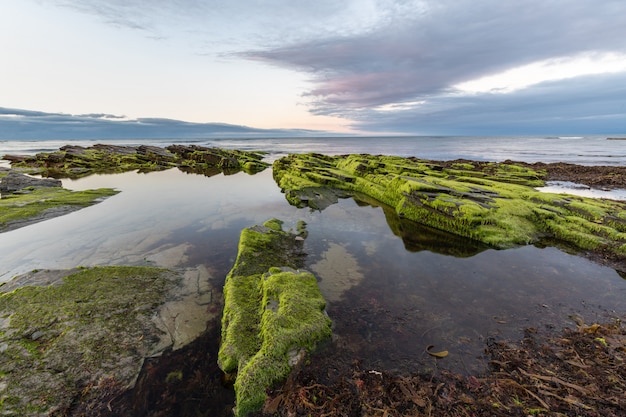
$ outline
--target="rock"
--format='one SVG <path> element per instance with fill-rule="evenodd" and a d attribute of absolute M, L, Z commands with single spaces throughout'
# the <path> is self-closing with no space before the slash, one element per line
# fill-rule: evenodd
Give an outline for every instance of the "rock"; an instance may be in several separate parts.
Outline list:
<path fill-rule="evenodd" d="M 143 172 L 158 171 L 178 167 L 185 172 L 191 172 L 211 176 L 222 172 L 233 173 L 243 170 L 249 173 L 257 173 L 270 165 L 262 160 L 264 155 L 258 152 L 252 152 L 203 147 L 194 145 L 174 145 L 163 148 L 149 145 L 127 146 L 108 144 L 96 144 L 90 147 L 67 145 L 52 153 L 42 153 L 27 157 L 6 155 L 4 159 L 9 160 L 13 168 L 19 168 L 30 173 L 37 173 L 47 177 L 64 178 L 77 178 L 98 173 L 112 173 L 136 170 Z"/>
<path fill-rule="evenodd" d="M 154 155 L 165 158 L 171 160 L 175 159 L 175 155 L 170 152 L 166 149 L 155 146 L 142 145 L 137 148 L 137 153 L 143 155 Z"/>
<path fill-rule="evenodd" d="M 0 415 L 69 415 L 73 406 L 82 401 L 89 401 L 107 392 L 112 386 L 103 382 L 108 381 L 123 390 L 133 385 L 142 367 L 145 358 L 159 354 L 173 344 L 169 334 L 160 327 L 159 315 L 161 308 L 170 296 L 176 296 L 181 276 L 168 270 L 146 267 L 97 267 L 58 271 L 34 271 L 23 278 L 17 277 L 15 285 L 7 284 L 0 293 L 0 387 L 5 386 L 0 401 Z"/>
<path fill-rule="evenodd" d="M 224 288 L 224 311 L 222 319 L 222 338 L 218 359 L 219 367 L 227 373 L 237 372 L 234 384 L 236 398 L 235 416 L 241 417 L 260 409 L 265 402 L 267 389 L 287 378 L 292 368 L 297 365 L 318 342 L 330 337 L 331 333 L 330 320 L 325 312 L 325 303 L 313 274 L 298 269 L 302 264 L 301 252 L 303 240 L 296 240 L 294 234 L 282 230 L 281 221 L 273 219 L 261 225 L 242 230 L 237 259 L 226 280 Z M 299 236 L 303 235 L 304 230 L 300 230 Z"/>
<path fill-rule="evenodd" d="M 61 187 L 62 184 L 61 180 L 51 179 L 40 179 L 31 177 L 14 171 L 11 171 L 0 180 L 0 193 L 5 194 L 10 194 L 28 187 L 40 188 L 55 187 Z"/>
<path fill-rule="evenodd" d="M 9 161 L 11 163 L 18 163 L 23 162 L 29 160 L 34 160 L 33 156 L 27 155 L 14 155 L 6 154 L 8 155 L 4 155 L 2 159 L 5 160 Z"/>
<path fill-rule="evenodd" d="M 314 154 L 293 154 L 274 161 L 273 176 L 290 204 L 300 207 L 306 206 L 321 210 L 330 199 L 325 199 L 324 204 L 319 203 L 322 189 L 339 190 L 357 195 L 364 195 L 391 208 L 401 220 L 408 220 L 485 244 L 495 248 L 507 248 L 538 242 L 548 236 L 564 244 L 578 248 L 581 252 L 592 251 L 619 259 L 626 259 L 626 202 L 542 193 L 535 188 L 545 185 L 543 178 L 554 176 L 559 168 L 566 172 L 589 173 L 596 178 L 600 171 L 608 178 L 623 178 L 622 167 L 590 167 L 558 165 L 525 164 L 506 161 L 502 163 L 455 161 L 449 163 L 391 156 L 357 155 L 329 156 Z"/>
<path fill-rule="evenodd" d="M 67 155 L 79 157 L 77 156 L 83 156 L 86 152 L 87 148 L 81 146 L 75 145 L 66 145 L 62 147 L 61 146 L 60 150 L 65 152 L 65 153 L 67 157 Z"/>

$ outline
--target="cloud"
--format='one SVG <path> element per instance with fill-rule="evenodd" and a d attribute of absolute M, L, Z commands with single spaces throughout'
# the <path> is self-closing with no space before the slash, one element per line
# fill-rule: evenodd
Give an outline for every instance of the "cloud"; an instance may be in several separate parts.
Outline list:
<path fill-rule="evenodd" d="M 225 2 L 193 0 L 56 0 L 56 4 L 98 17 L 107 24 L 146 32 L 146 36 L 157 39 L 185 39 L 185 45 L 193 44 L 197 55 L 234 60 L 245 60 L 292 70 L 304 74 L 310 86 L 301 92 L 302 101 L 313 114 L 338 117 L 351 121 L 354 128 L 377 132 L 417 133 L 439 129 L 449 132 L 477 131 L 481 129 L 527 126 L 521 120 L 548 128 L 553 124 L 571 122 L 573 126 L 590 126 L 595 119 L 601 129 L 607 120 L 624 120 L 610 88 L 602 80 L 610 80 L 615 74 L 597 73 L 594 77 L 566 74 L 562 63 L 574 64 L 583 58 L 596 63 L 608 56 L 626 57 L 623 17 L 626 13 L 624 0 L 605 0 L 600 4 L 594 0 L 531 0 L 520 2 L 493 0 L 361 0 L 301 2 L 282 0 Z M 518 89 L 503 86 L 499 91 L 507 94 L 473 93 L 459 90 L 459 85 L 532 66 L 541 74 L 550 65 L 551 81 L 537 84 L 542 79 L 518 81 Z M 586 88 L 600 88 L 604 95 L 598 96 Z M 590 96 L 594 105 L 585 108 L 582 103 Z"/>
<path fill-rule="evenodd" d="M 383 111 L 376 109 L 356 111 L 348 116 L 353 119 L 355 128 L 367 131 L 434 134 L 469 135 L 497 134 L 502 135 L 518 134 L 623 133 L 626 125 L 626 73 L 604 75 L 592 75 L 563 80 L 545 82 L 509 94 L 485 93 L 466 95 L 441 95 L 392 111 Z"/>
<path fill-rule="evenodd" d="M 115 119 L 122 120 L 127 118 L 128 117 L 124 116 L 100 113 L 92 113 L 88 114 L 83 114 L 76 116 L 79 117 L 87 118 L 104 119 Z"/>
<path fill-rule="evenodd" d="M 398 2 L 387 0 L 348 0 L 340 2 L 333 0 L 318 0 L 314 2 L 294 2 L 290 0 L 270 0 L 266 1 L 244 0 L 235 2 L 192 0 L 55 0 L 57 5 L 97 17 L 100 21 L 112 26 L 145 32 L 147 37 L 159 40 L 177 38 L 194 38 L 198 55 L 218 55 L 256 46 L 280 45 L 287 41 L 295 42 L 316 37 L 321 33 L 352 34 L 359 33 L 385 19 L 397 6 L 380 9 L 383 3 L 394 4 Z"/>
<path fill-rule="evenodd" d="M 60 113 L 47 113 L 39 111 L 26 110 L 20 109 L 6 108 L 0 107 L 0 116 L 21 117 L 47 117 L 61 115 Z"/>
<path fill-rule="evenodd" d="M 465 97 L 454 90 L 455 85 L 541 61 L 587 55 L 592 57 L 612 53 L 626 54 L 626 39 L 623 35 L 623 17 L 626 12 L 626 4 L 619 0 L 609 0 L 599 5 L 592 1 L 535 1 L 519 2 L 451 0 L 413 4 L 415 11 L 400 17 L 396 15 L 388 24 L 354 36 L 330 36 L 275 48 L 246 51 L 238 55 L 245 58 L 308 73 L 314 86 L 303 95 L 312 101 L 311 111 L 317 114 L 338 116 L 357 121 L 354 126 L 376 128 L 372 122 L 361 122 L 366 119 L 403 118 L 408 114 L 401 104 L 428 100 L 430 107 L 477 109 L 499 102 L 512 107 L 517 99 L 527 99 L 525 95 L 516 94 L 508 97 Z M 450 111 L 434 110 L 428 118 L 443 117 Z M 552 112 L 564 111 L 571 106 L 558 106 Z M 388 106 L 384 114 L 378 114 L 375 109 Z M 555 93 L 571 96 L 567 91 L 558 89 Z M 457 124 L 459 120 L 451 119 L 447 123 Z M 383 126 L 395 131 L 390 123 Z M 527 94 L 533 97 L 537 89 Z M 568 86 L 577 86 L 575 80 Z"/>
<path fill-rule="evenodd" d="M 190 138 L 249 137 L 319 136 L 328 135 L 328 132 L 299 129 L 258 129 L 250 127 L 221 123 L 194 123 L 177 120 L 161 118 L 148 118 L 128 119 L 123 116 L 104 114 L 96 114 L 74 115 L 5 108 L 0 107 L 0 140 L 49 139 L 62 139 L 67 140 L 78 139 L 149 138 Z"/>

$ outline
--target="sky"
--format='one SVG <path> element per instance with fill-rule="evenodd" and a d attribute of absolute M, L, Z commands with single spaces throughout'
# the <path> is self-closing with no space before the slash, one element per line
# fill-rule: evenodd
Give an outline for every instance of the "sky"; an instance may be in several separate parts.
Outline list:
<path fill-rule="evenodd" d="M 167 135 L 195 137 L 217 135 L 312 135 L 322 133 L 380 135 L 458 135 L 581 134 L 626 133 L 626 3 L 622 0 L 321 0 L 0 0 L 0 139 L 42 136 L 113 136 Z"/>

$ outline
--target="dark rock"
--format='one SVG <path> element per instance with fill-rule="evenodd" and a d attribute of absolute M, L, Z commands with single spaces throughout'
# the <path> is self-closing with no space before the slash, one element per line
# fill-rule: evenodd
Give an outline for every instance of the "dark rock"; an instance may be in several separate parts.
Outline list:
<path fill-rule="evenodd" d="M 4 194 L 11 193 L 21 190 L 27 187 L 43 188 L 48 187 L 62 187 L 62 181 L 54 179 L 40 179 L 31 177 L 11 170 L 7 175 L 0 180 L 0 193 Z"/>
<path fill-rule="evenodd" d="M 108 154 L 129 155 L 135 155 L 137 152 L 137 147 L 133 146 L 129 146 L 106 144 L 96 144 L 91 147 L 91 149 L 98 150 Z"/>
<path fill-rule="evenodd" d="M 6 160 L 12 163 L 24 162 L 28 160 L 30 161 L 36 159 L 31 156 L 27 155 L 13 155 L 7 154 L 2 157 L 3 160 Z"/>
<path fill-rule="evenodd" d="M 86 148 L 81 146 L 75 145 L 66 145 L 62 147 L 61 146 L 60 150 L 65 152 L 65 155 L 76 156 L 82 156 L 86 153 Z"/>
<path fill-rule="evenodd" d="M 142 145 L 137 148 L 137 153 L 143 155 L 154 155 L 162 157 L 171 160 L 175 159 L 175 155 L 166 149 L 156 146 Z"/>

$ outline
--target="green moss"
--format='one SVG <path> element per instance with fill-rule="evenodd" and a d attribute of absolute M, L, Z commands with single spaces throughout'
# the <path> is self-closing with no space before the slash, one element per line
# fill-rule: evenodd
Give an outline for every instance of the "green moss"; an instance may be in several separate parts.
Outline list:
<path fill-rule="evenodd" d="M 297 225 L 299 235 L 282 231 L 281 220 L 273 219 L 260 226 L 244 229 L 241 234 L 238 256 L 234 266 L 227 277 L 224 288 L 225 303 L 222 321 L 222 338 L 218 359 L 219 366 L 226 372 L 237 372 L 235 383 L 236 401 L 236 415 L 243 416 L 260 408 L 263 404 L 269 387 L 287 377 L 291 369 L 289 359 L 291 354 L 312 349 L 316 343 L 330 336 L 330 321 L 324 312 L 325 304 L 318 287 L 316 278 L 311 273 L 295 270 L 302 265 L 301 254 L 302 238 L 306 232 L 303 221 Z"/>
<path fill-rule="evenodd" d="M 543 185 L 544 172 L 509 163 L 457 163 L 447 170 L 433 162 L 389 156 L 351 155 L 321 158 L 318 154 L 285 156 L 274 163 L 274 178 L 292 205 L 320 208 L 318 201 L 311 197 L 323 188 L 342 190 L 366 195 L 395 209 L 399 216 L 425 225 L 479 241 L 498 248 L 503 248 L 535 242 L 546 236 L 552 236 L 584 250 L 603 248 L 620 255 L 626 240 L 626 203 L 536 192 L 535 187 Z"/>
<path fill-rule="evenodd" d="M 114 195 L 119 192 L 111 189 L 101 189 L 81 191 L 72 191 L 58 187 L 30 189 L 27 193 L 5 195 L 0 200 L 0 231 L 11 226 L 12 223 L 19 222 L 24 222 L 35 219 L 39 216 L 43 216 L 47 210 L 63 207 L 69 207 L 68 211 L 70 211 L 89 206 L 97 202 L 101 199 Z"/>
<path fill-rule="evenodd" d="M 34 410 L 43 414 L 55 407 L 67 407 L 83 394 L 83 389 L 96 386 L 100 377 L 110 375 L 123 384 L 128 384 L 139 370 L 143 356 L 147 354 L 153 337 L 151 317 L 155 308 L 163 302 L 166 292 L 174 284 L 168 271 L 147 267 L 99 267 L 72 271 L 61 281 L 46 286 L 25 286 L 0 294 L 0 317 L 10 319 L 0 336 L 0 343 L 6 343 L 8 347 L 0 357 L 0 383 L 7 384 L 3 396 L 20 398 L 19 402 L 0 404 L 0 415 L 29 415 Z"/>
<path fill-rule="evenodd" d="M 271 219 L 262 224 L 264 225 L 263 226 L 273 230 L 276 231 L 282 231 L 282 226 L 283 222 L 277 219 Z"/>
<path fill-rule="evenodd" d="M 167 374 L 166 379 L 166 383 L 170 384 L 172 383 L 176 383 L 182 381 L 183 377 L 183 372 L 180 370 L 176 371 L 173 371 Z"/>
<path fill-rule="evenodd" d="M 171 145 L 164 149 L 150 146 L 135 146 L 96 145 L 86 148 L 78 146 L 64 146 L 58 151 L 50 153 L 40 153 L 35 156 L 12 160 L 12 166 L 31 173 L 38 173 L 48 177 L 63 178 L 78 178 L 98 173 L 103 174 L 118 173 L 136 170 L 140 172 L 148 172 L 164 170 L 177 167 L 186 172 L 191 172 L 210 176 L 219 173 L 231 174 L 242 170 L 252 174 L 263 170 L 270 165 L 263 160 L 263 153 L 185 145 Z"/>
<path fill-rule="evenodd" d="M 473 164 L 469 163 L 456 163 L 452 165 L 452 167 L 458 170 L 472 170 L 476 167 Z"/>

